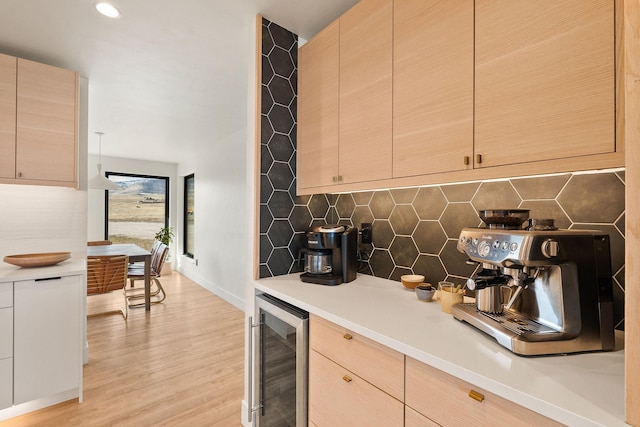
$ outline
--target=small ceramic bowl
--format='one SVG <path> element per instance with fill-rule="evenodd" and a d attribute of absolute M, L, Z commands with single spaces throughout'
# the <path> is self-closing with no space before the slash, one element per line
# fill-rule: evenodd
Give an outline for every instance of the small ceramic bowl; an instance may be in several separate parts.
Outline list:
<path fill-rule="evenodd" d="M 419 284 L 424 282 L 425 277 L 422 275 L 404 275 L 402 276 L 401 277 L 401 281 L 404 286 L 408 289 L 414 290 L 413 289 Z"/>
<path fill-rule="evenodd" d="M 431 285 L 427 283 L 422 283 L 416 286 L 415 291 L 418 299 L 424 301 L 432 301 L 434 295 L 437 289 Z"/>

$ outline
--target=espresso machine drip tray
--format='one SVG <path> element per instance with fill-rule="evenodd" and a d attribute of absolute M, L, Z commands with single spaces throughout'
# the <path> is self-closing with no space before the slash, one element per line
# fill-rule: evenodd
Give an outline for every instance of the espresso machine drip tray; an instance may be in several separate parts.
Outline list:
<path fill-rule="evenodd" d="M 457 319 L 466 322 L 496 339 L 500 344 L 514 352 L 525 355 L 532 354 L 538 354 L 535 349 L 529 348 L 527 344 L 553 339 L 550 336 L 554 334 L 559 335 L 562 333 L 511 311 L 506 311 L 500 314 L 486 313 L 477 309 L 475 303 L 463 303 L 452 306 L 452 315 Z"/>

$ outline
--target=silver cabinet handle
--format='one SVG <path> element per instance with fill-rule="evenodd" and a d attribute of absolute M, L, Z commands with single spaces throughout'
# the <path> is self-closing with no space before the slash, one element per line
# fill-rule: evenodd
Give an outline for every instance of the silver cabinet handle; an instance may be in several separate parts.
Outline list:
<path fill-rule="evenodd" d="M 248 316 L 248 339 L 249 341 L 247 346 L 248 350 L 248 361 L 247 384 L 248 393 L 247 394 L 247 418 L 249 423 L 253 423 L 253 413 L 261 407 L 254 408 L 253 401 L 254 384 L 253 377 L 254 355 L 253 346 L 254 334 L 253 332 L 254 328 L 259 327 L 259 324 L 255 325 L 253 323 L 253 316 Z"/>

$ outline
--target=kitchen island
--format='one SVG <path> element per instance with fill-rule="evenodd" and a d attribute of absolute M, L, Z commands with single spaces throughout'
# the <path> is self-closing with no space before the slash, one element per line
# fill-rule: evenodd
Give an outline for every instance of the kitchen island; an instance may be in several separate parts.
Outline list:
<path fill-rule="evenodd" d="M 255 291 L 267 293 L 381 344 L 508 400 L 566 425 L 595 426 L 624 426 L 624 355 L 622 334 L 616 335 L 616 347 L 615 351 L 565 355 L 526 357 L 515 355 L 478 330 L 442 312 L 438 303 L 418 301 L 414 292 L 406 289 L 398 282 L 360 274 L 354 282 L 331 287 L 300 282 L 299 273 L 254 281 Z"/>

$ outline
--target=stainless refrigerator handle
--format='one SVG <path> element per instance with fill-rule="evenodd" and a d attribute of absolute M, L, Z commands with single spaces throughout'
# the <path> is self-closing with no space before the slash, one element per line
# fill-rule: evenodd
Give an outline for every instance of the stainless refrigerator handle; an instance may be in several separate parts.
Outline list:
<path fill-rule="evenodd" d="M 254 391 L 253 384 L 253 369 L 254 365 L 253 342 L 253 317 L 249 315 L 248 320 L 248 365 L 247 386 L 248 394 L 247 401 L 248 409 L 247 418 L 249 423 L 253 424 L 253 395 Z"/>
<path fill-rule="evenodd" d="M 254 334 L 253 332 L 254 328 L 259 327 L 261 324 L 253 324 L 253 317 L 249 315 L 248 320 L 248 361 L 247 384 L 247 404 L 248 408 L 247 410 L 248 422 L 253 424 L 253 413 L 261 407 L 254 408 L 253 401 L 254 386 L 253 381 L 254 357 Z"/>

